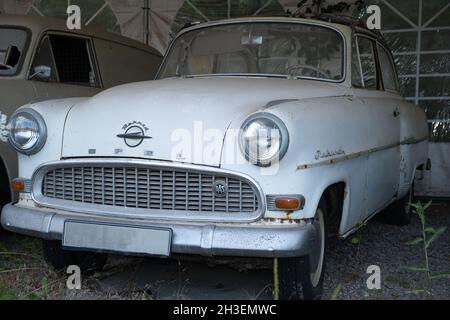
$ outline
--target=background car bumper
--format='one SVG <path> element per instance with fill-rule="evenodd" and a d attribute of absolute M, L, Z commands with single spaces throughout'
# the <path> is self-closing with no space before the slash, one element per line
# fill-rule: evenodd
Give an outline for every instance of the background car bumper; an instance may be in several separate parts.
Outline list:
<path fill-rule="evenodd" d="M 215 224 L 209 223 L 197 224 L 179 223 L 164 221 L 151 221 L 124 219 L 59 211 L 48 211 L 9 204 L 2 209 L 1 222 L 5 229 L 15 232 L 47 239 L 61 240 L 65 221 L 69 219 L 93 222 L 122 224 L 173 229 L 171 252 L 188 254 L 234 256 L 259 257 L 287 257 L 308 255 L 314 249 L 316 242 L 316 231 L 314 225 L 310 223 L 301 223 L 265 225 L 235 224 Z"/>

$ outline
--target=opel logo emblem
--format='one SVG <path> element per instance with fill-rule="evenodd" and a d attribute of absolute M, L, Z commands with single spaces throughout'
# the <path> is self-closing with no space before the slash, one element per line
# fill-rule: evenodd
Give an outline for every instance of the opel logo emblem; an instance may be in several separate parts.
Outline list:
<path fill-rule="evenodd" d="M 216 197 L 225 197 L 228 191 L 228 187 L 225 181 L 222 180 L 218 180 L 214 183 L 213 190 Z"/>
<path fill-rule="evenodd" d="M 133 148 L 138 146 L 142 143 L 144 139 L 149 139 L 153 138 L 145 135 L 145 131 L 148 130 L 147 128 L 142 126 L 138 124 L 133 124 L 131 125 L 125 125 L 126 131 L 122 134 L 118 134 L 117 137 L 125 139 L 124 140 L 125 144 L 129 147 Z"/>

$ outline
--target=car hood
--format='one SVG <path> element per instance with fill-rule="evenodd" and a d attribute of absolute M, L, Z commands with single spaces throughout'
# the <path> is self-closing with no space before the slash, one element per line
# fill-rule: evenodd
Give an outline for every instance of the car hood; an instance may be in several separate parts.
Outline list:
<path fill-rule="evenodd" d="M 131 157 L 188 162 L 213 166 L 220 166 L 221 152 L 216 152 L 205 157 L 201 155 L 206 148 L 207 142 L 203 143 L 203 149 L 198 146 L 210 129 L 220 133 L 223 137 L 210 142 L 217 144 L 214 149 L 221 150 L 225 133 L 234 119 L 243 119 L 248 115 L 271 104 L 272 101 L 287 99 L 300 99 L 318 97 L 344 95 L 347 91 L 345 87 L 336 84 L 307 80 L 293 80 L 269 78 L 204 77 L 200 78 L 169 79 L 141 82 L 123 85 L 107 90 L 74 106 L 70 111 L 66 119 L 62 149 L 62 157 Z M 145 139 L 133 139 L 133 135 L 144 135 Z M 183 152 L 177 152 L 179 145 L 183 145 Z"/>

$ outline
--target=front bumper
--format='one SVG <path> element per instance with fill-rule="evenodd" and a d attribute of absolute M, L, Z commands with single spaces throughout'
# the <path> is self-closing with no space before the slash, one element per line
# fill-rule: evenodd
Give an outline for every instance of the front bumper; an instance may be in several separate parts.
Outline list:
<path fill-rule="evenodd" d="M 172 229 L 172 239 L 171 252 L 173 253 L 225 256 L 264 257 L 291 257 L 307 255 L 315 248 L 316 240 L 316 229 L 313 224 L 305 221 L 280 224 L 276 223 L 263 222 L 250 224 L 236 223 L 181 223 L 169 221 L 151 221 L 89 215 L 59 210 L 23 207 L 17 205 L 9 204 L 3 208 L 1 216 L 1 224 L 5 229 L 15 232 L 51 240 L 61 240 L 65 221 L 69 219 L 89 222 L 108 223 L 151 227 L 168 228 Z"/>

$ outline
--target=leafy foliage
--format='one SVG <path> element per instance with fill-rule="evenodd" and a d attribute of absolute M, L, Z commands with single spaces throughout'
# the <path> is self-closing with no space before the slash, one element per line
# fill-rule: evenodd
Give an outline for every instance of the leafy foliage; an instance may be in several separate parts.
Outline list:
<path fill-rule="evenodd" d="M 425 274 L 428 285 L 428 289 L 417 289 L 413 291 L 420 292 L 424 292 L 431 293 L 431 280 L 445 278 L 450 278 L 450 274 L 445 273 L 439 274 L 433 274 L 430 268 L 429 257 L 428 250 L 431 244 L 437 240 L 446 230 L 446 226 L 443 226 L 437 229 L 430 227 L 426 227 L 426 216 L 425 212 L 431 206 L 431 200 L 427 204 L 423 205 L 419 202 L 415 204 L 411 202 L 411 207 L 415 208 L 415 212 L 418 216 L 420 220 L 422 231 L 421 236 L 407 242 L 406 243 L 407 245 L 416 246 L 421 246 L 424 256 L 424 266 L 409 266 L 404 269 L 414 272 L 419 272 Z"/>

